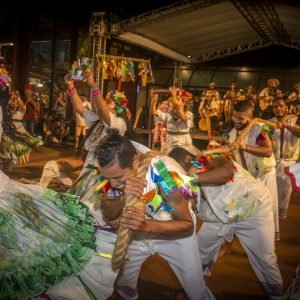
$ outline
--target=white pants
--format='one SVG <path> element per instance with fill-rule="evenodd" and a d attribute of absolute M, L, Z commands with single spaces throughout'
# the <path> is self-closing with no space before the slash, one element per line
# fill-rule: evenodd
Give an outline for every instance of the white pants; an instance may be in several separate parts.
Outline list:
<path fill-rule="evenodd" d="M 276 177 L 276 171 L 275 169 L 258 179 L 262 181 L 269 190 L 271 194 L 272 198 L 273 209 L 273 213 L 275 229 L 275 241 L 279 241 L 280 239 L 279 219 L 278 204 L 278 193 Z"/>
<path fill-rule="evenodd" d="M 277 262 L 277 258 L 275 253 L 274 236 L 274 229 L 273 212 L 271 208 L 271 199 L 266 196 L 265 201 L 254 215 L 244 220 L 229 224 L 225 224 L 220 222 L 215 215 L 209 214 L 208 221 L 204 222 L 198 234 L 198 243 L 203 265 L 203 270 L 205 275 L 210 275 L 217 260 L 220 248 L 225 240 L 231 242 L 234 234 L 238 237 L 249 259 L 251 265 L 259 281 L 262 285 L 266 293 L 270 299 L 282 299 L 283 293 L 283 283 Z"/>
<path fill-rule="evenodd" d="M 73 182 L 71 178 L 66 174 L 60 171 L 56 161 L 52 160 L 54 161 L 48 161 L 45 165 L 43 169 L 43 172 L 39 182 L 39 185 L 46 188 L 48 186 L 52 179 L 56 178 L 59 181 L 64 185 L 67 186 L 71 186 Z"/>
<path fill-rule="evenodd" d="M 286 175 L 284 171 L 284 167 L 289 166 L 290 166 L 296 163 L 296 161 L 292 161 L 280 160 L 281 161 L 277 161 L 276 172 L 277 186 L 278 190 L 279 212 L 279 217 L 284 218 L 286 218 L 289 204 L 292 192 L 292 186 L 290 178 Z"/>
<path fill-rule="evenodd" d="M 113 250 L 116 238 L 116 234 L 114 233 L 98 230 L 96 234 L 96 238 L 97 252 L 77 276 L 73 276 L 50 288 L 47 293 L 52 299 L 59 300 L 89 300 L 92 298 L 88 295 L 91 294 L 98 300 L 104 300 L 110 297 L 114 289 L 114 283 L 117 275 L 118 274 L 112 271 L 111 263 L 111 259 L 99 256 L 97 255 L 112 255 Z"/>
<path fill-rule="evenodd" d="M 175 240 L 169 239 L 164 240 L 153 237 L 153 239 L 142 239 L 146 236 L 141 235 L 132 241 L 128 249 L 129 260 L 125 264 L 121 272 L 121 275 L 117 281 L 116 288 L 119 294 L 126 299 L 138 299 L 137 286 L 137 282 L 140 270 L 143 263 L 150 255 L 158 254 L 167 261 L 179 280 L 189 299 L 198 300 L 214 299 L 214 297 L 210 291 L 206 286 L 203 278 L 202 265 L 200 254 L 197 248 L 197 241 L 196 236 L 194 233 L 192 236 L 185 238 Z"/>

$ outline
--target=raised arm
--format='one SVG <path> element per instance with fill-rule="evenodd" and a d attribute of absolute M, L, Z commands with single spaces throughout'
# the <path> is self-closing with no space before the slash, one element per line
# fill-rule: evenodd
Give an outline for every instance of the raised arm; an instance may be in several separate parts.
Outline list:
<path fill-rule="evenodd" d="M 177 88 L 174 86 L 173 86 L 169 89 L 171 94 L 172 100 L 173 104 L 174 102 L 175 108 L 175 109 L 177 116 L 181 121 L 186 122 L 188 118 L 187 117 L 186 113 L 184 111 L 184 103 L 183 103 L 181 98 L 177 96 Z"/>
<path fill-rule="evenodd" d="M 78 94 L 74 84 L 74 82 L 75 81 L 66 79 L 66 83 L 68 88 L 68 95 L 70 98 L 72 104 L 75 111 L 81 115 L 83 115 L 83 113 L 85 109 L 83 105 L 83 103 Z"/>
<path fill-rule="evenodd" d="M 110 126 L 110 112 L 112 112 L 112 110 L 102 95 L 102 94 L 94 79 L 92 71 L 88 76 L 87 78 L 87 82 L 91 89 L 92 93 L 92 97 L 95 102 L 96 106 L 101 118 L 106 124 Z"/>
<path fill-rule="evenodd" d="M 153 90 L 151 90 L 150 95 L 151 100 L 150 105 L 151 114 L 154 116 L 157 116 L 158 114 L 157 108 L 158 94 L 153 92 Z"/>
<path fill-rule="evenodd" d="M 18 92 L 16 93 L 17 99 L 17 100 L 19 107 L 22 112 L 26 112 L 26 106 L 23 101 L 20 97 Z"/>

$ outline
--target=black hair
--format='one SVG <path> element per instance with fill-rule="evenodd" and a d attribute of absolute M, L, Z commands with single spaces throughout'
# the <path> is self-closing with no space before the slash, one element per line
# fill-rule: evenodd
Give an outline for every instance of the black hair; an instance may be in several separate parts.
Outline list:
<path fill-rule="evenodd" d="M 31 147 L 30 138 L 26 135 L 17 132 L 16 128 L 11 119 L 11 115 L 10 110 L 8 105 L 9 97 L 9 93 L 7 88 L 4 88 L 4 89 L 0 87 L 0 106 L 2 110 L 3 119 L 2 122 L 3 133 L 10 137 L 11 138 L 13 142 L 18 142 L 28 146 Z"/>
<path fill-rule="evenodd" d="M 179 147 L 175 147 L 169 154 L 169 156 L 178 162 L 184 159 L 185 159 L 186 156 L 191 156 L 194 160 L 196 157 L 196 156 L 190 153 L 190 152 L 183 148 Z"/>
<path fill-rule="evenodd" d="M 238 101 L 234 106 L 234 110 L 238 112 L 245 112 L 249 110 L 250 109 L 252 109 L 252 105 L 251 101 L 247 100 L 242 100 L 244 101 Z"/>
<path fill-rule="evenodd" d="M 279 98 L 275 98 L 273 101 L 273 106 L 274 104 L 274 102 L 279 101 L 279 100 L 284 102 L 286 106 L 287 104 L 288 106 L 287 100 L 283 98 L 277 97 Z"/>
<path fill-rule="evenodd" d="M 96 150 L 96 154 L 100 167 L 110 166 L 116 160 L 118 160 L 119 164 L 122 169 L 127 168 L 131 168 L 133 164 L 133 159 L 136 153 L 137 154 L 136 150 L 133 145 L 127 137 L 120 135 L 118 130 L 113 128 L 109 128 L 111 129 L 107 129 L 107 136 L 102 139 L 98 146 Z"/>

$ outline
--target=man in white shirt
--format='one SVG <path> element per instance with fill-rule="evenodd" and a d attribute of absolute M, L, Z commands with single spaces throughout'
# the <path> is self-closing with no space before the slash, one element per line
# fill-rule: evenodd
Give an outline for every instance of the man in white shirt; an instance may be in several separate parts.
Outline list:
<path fill-rule="evenodd" d="M 201 191 L 201 201 L 197 201 L 197 216 L 204 221 L 197 235 L 199 248 L 203 264 L 203 268 L 204 274 L 210 276 L 217 261 L 220 249 L 224 241 L 231 243 L 235 234 L 237 236 L 245 251 L 252 267 L 267 296 L 271 299 L 283 299 L 284 291 L 283 286 L 283 282 L 277 262 L 274 239 L 274 225 L 272 209 L 272 201 L 270 193 L 263 183 L 257 180 L 248 172 L 239 165 L 227 158 L 212 156 L 201 157 L 198 162 L 194 156 L 189 153 L 184 149 L 176 148 L 170 154 L 184 169 L 187 172 L 192 171 L 195 181 L 199 183 Z M 195 169 L 191 162 L 196 163 L 199 169 Z"/>

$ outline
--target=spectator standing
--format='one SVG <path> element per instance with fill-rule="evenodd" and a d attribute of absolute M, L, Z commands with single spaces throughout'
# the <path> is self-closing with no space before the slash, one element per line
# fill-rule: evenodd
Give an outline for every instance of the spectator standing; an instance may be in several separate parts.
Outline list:
<path fill-rule="evenodd" d="M 32 135 L 34 135 L 35 127 L 36 123 L 37 125 L 40 109 L 40 107 L 37 96 L 33 93 L 32 89 L 26 87 L 25 92 L 25 99 L 26 97 L 25 103 L 26 107 L 26 111 L 23 117 L 23 123 L 26 130 Z"/>
<path fill-rule="evenodd" d="M 82 135 L 83 140 L 84 139 L 86 135 L 86 131 L 88 127 L 83 117 L 77 112 L 75 112 L 76 120 L 75 142 L 75 149 L 78 149 L 79 145 L 80 136 Z M 91 103 L 88 101 L 86 96 L 82 94 L 81 96 L 80 94 L 80 98 L 83 104 L 84 110 L 90 110 L 91 112 L 92 108 Z"/>

